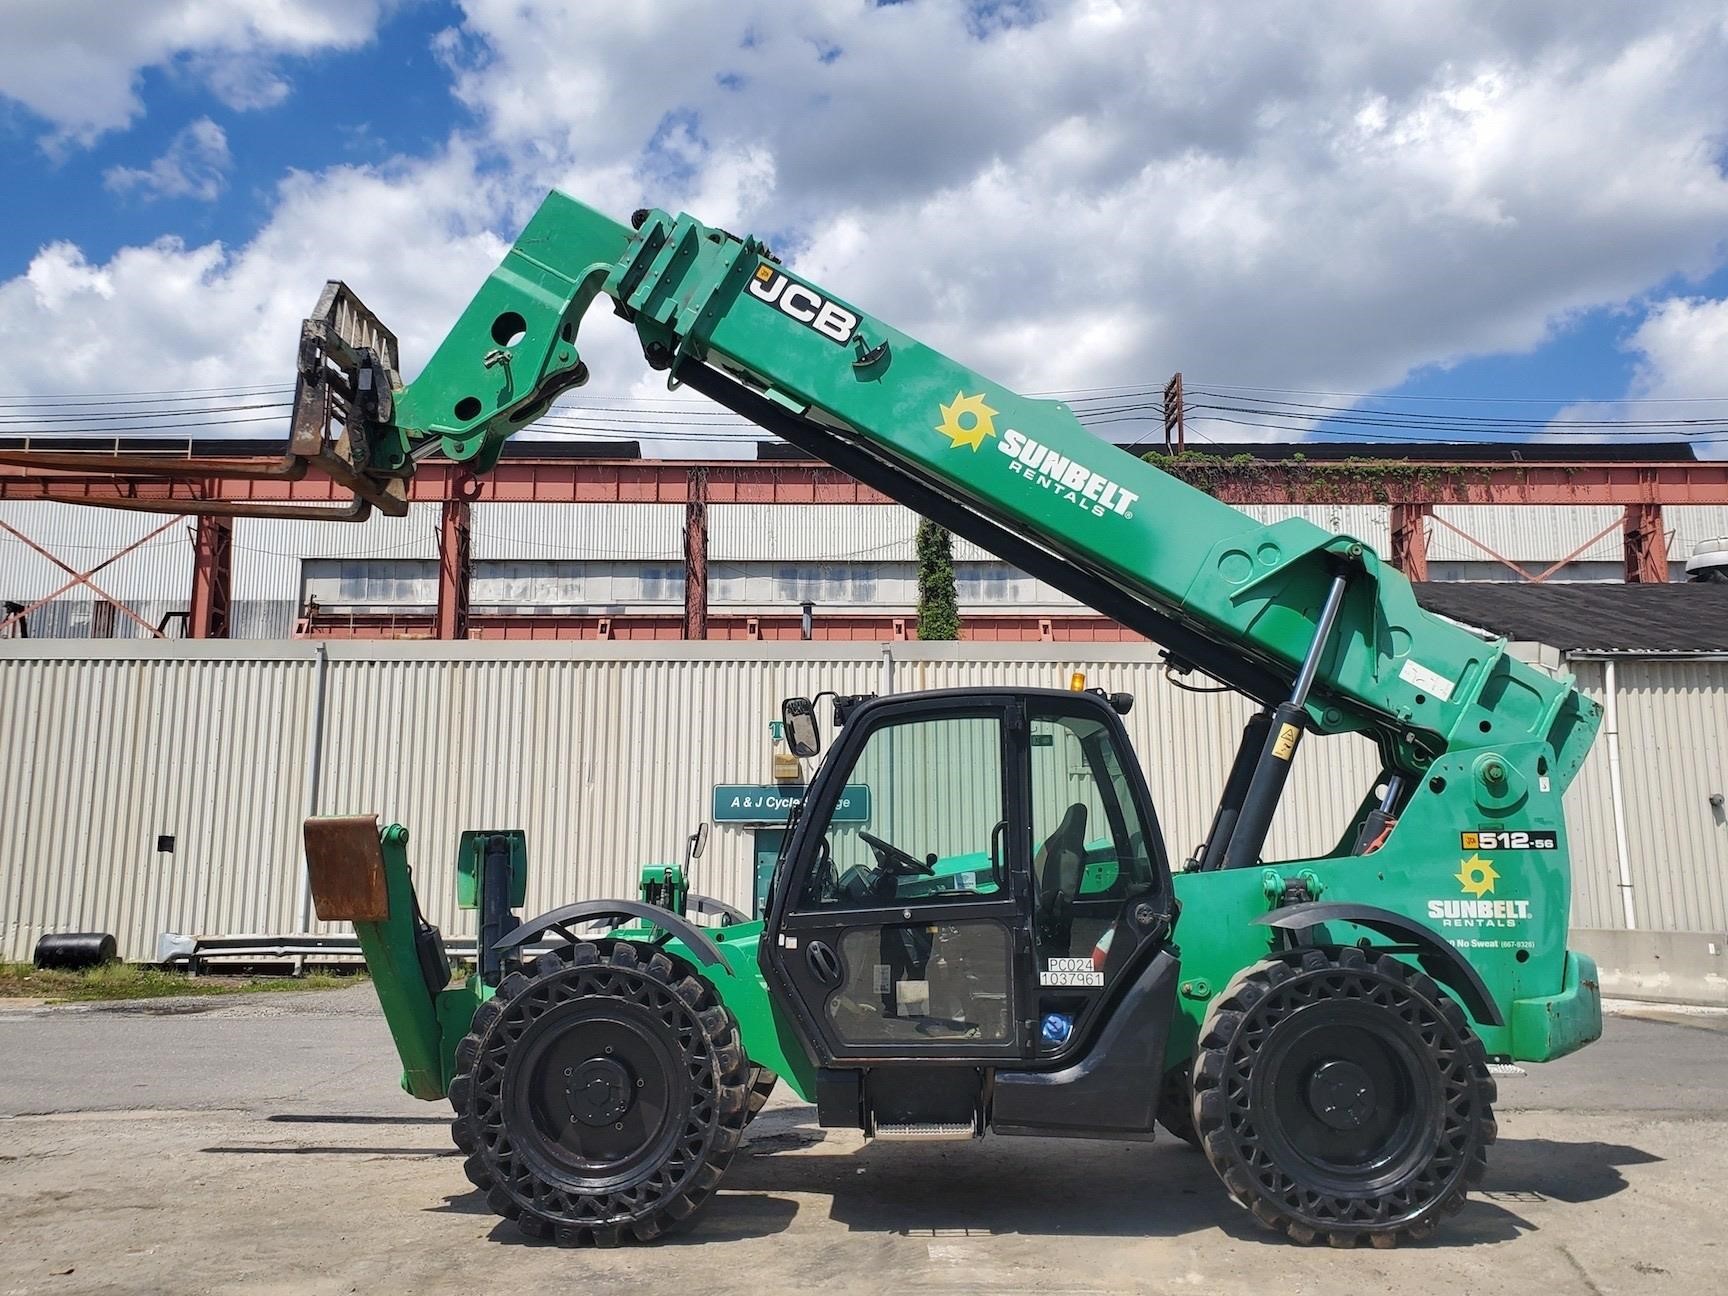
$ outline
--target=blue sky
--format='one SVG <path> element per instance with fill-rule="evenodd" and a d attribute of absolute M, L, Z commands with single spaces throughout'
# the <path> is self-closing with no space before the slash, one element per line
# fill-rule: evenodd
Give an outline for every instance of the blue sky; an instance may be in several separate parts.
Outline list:
<path fill-rule="evenodd" d="M 347 276 L 401 330 L 412 371 L 549 185 L 615 211 L 651 201 L 772 237 L 821 283 L 1010 384 L 1038 392 L 1160 385 L 1173 369 L 1252 399 L 1311 401 L 1303 392 L 1379 392 L 1380 407 L 1457 414 L 1642 420 L 1727 413 L 1728 384 L 1728 186 L 1721 165 L 1728 134 L 1728 37 L 1718 5 L 1619 7 L 1352 4 L 1298 32 L 1266 14 L 1225 24 L 1195 6 L 996 4 L 647 0 L 625 12 L 548 0 L 284 0 L 277 23 L 205 0 L 116 7 L 93 0 L 20 0 L 0 18 L 0 395 L 285 381 L 294 322 L 327 274 Z M 620 337 L 600 336 L 591 397 L 662 407 L 667 398 Z M 42 72 L 70 49 L 87 95 L 69 95 Z M 1215 439 L 1241 439 L 1250 429 L 1196 424 Z M 1352 43 L 1324 37 L 1347 17 Z"/>
<path fill-rule="evenodd" d="M 122 247 L 170 234 L 194 243 L 217 239 L 234 245 L 252 236 L 272 213 L 275 184 L 287 169 L 318 171 L 336 162 L 365 162 L 393 155 L 431 153 L 468 115 L 451 97 L 449 79 L 430 46 L 432 33 L 459 20 L 459 9 L 443 0 L 415 0 L 392 15 L 362 49 L 285 58 L 280 67 L 291 89 L 278 105 L 248 111 L 231 110 L 207 85 L 171 65 L 144 67 L 136 74 L 147 111 L 129 128 L 104 135 L 89 147 L 54 156 L 37 143 L 53 124 L 0 97 L 0 191 L 12 195 L 0 208 L 0 279 L 20 275 L 43 244 L 70 239 L 100 262 Z M 104 187 L 103 176 L 113 167 L 136 167 L 162 155 L 178 132 L 200 117 L 212 118 L 225 132 L 233 161 L 220 201 L 181 197 L 117 196 Z"/>

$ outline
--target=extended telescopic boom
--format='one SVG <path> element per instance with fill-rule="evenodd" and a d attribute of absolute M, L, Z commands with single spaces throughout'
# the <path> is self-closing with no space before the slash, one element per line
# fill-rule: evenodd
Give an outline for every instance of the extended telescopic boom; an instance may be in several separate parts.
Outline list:
<path fill-rule="evenodd" d="M 1294 518 L 1267 526 L 1086 431 L 1065 404 L 1020 396 L 785 269 L 762 243 L 657 210 L 639 212 L 627 227 L 553 191 L 416 380 L 382 403 L 390 417 L 348 430 L 377 481 L 399 477 L 433 449 L 482 473 L 495 464 L 504 441 L 546 412 L 556 395 L 587 380 L 576 339 L 586 309 L 601 294 L 635 327 L 648 364 L 686 384 L 1162 644 L 1176 666 L 1201 670 L 1280 712 L 1267 744 L 1285 766 L 1302 730 L 1370 732 L 1389 770 L 1420 774 L 1441 753 L 1535 739 L 1548 747 L 1547 778 L 1563 789 L 1588 751 L 1598 711 L 1565 680 L 1554 680 L 1418 606 L 1408 581 L 1360 542 Z"/>

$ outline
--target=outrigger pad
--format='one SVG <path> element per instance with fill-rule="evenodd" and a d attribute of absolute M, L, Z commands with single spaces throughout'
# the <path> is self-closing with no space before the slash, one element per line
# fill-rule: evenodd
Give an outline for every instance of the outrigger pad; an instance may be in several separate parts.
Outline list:
<path fill-rule="evenodd" d="M 304 843 L 311 889 L 318 918 L 323 921 L 384 922 L 389 916 L 388 895 L 377 815 L 308 818 L 304 823 Z"/>

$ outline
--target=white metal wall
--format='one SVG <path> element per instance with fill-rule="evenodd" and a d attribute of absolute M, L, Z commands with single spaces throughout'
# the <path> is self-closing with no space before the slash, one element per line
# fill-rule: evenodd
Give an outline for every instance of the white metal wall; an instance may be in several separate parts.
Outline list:
<path fill-rule="evenodd" d="M 313 675 L 303 651 L 247 651 L 247 645 L 224 645 L 218 653 L 112 641 L 36 657 L 9 643 L 0 665 L 0 821 L 0 959 L 27 960 L 39 935 L 48 930 L 104 930 L 116 933 L 126 958 L 151 958 L 159 931 L 188 929 L 223 931 L 292 929 L 299 823 L 305 812 L 304 769 Z M 160 836 L 174 837 L 172 851 L 157 851 Z"/>
<path fill-rule="evenodd" d="M 403 517 L 376 515 L 362 527 L 292 520 L 241 518 L 234 523 L 232 597 L 236 602 L 269 600 L 301 603 L 301 559 L 436 560 L 440 510 L 438 504 L 414 503 Z M 189 590 L 189 580 L 169 590 L 158 592 L 160 596 L 178 596 L 183 604 Z"/>
<path fill-rule="evenodd" d="M 1644 659 L 1615 661 L 1621 793 L 1624 807 L 1627 869 L 1634 920 L 1640 930 L 1728 932 L 1728 817 L 1720 800 L 1728 793 L 1728 660 Z M 1619 893 L 1619 853 L 1613 825 L 1613 788 L 1609 777 L 1608 738 L 1603 736 L 1585 769 L 1594 810 L 1578 816 L 1594 833 L 1588 844 L 1592 875 L 1609 880 L 1602 889 L 1613 892 L 1583 925 L 1625 928 Z M 1596 697 L 1606 694 L 1607 662 L 1576 662 L 1579 678 Z M 1581 798 L 1574 795 L 1568 809 L 1577 815 Z"/>
<path fill-rule="evenodd" d="M 530 909 L 602 894 L 632 894 L 641 862 L 679 858 L 684 837 L 707 815 L 714 783 L 771 781 L 769 724 L 786 694 L 1064 684 L 1071 670 L 1139 699 L 1126 724 L 1147 770 L 1172 858 L 1179 862 L 1202 836 L 1248 708 L 1239 698 L 1182 693 L 1163 681 L 1151 649 L 1139 646 L 1006 644 L 244 643 L 7 641 L 0 645 L 0 959 L 25 959 L 43 930 L 112 929 L 130 958 L 149 958 L 159 932 L 284 932 L 298 929 L 299 823 L 312 801 L 309 738 L 324 678 L 316 809 L 321 813 L 377 812 L 407 825 L 429 915 L 452 933 L 470 933 L 469 915 L 454 912 L 451 861 L 459 830 L 517 825 L 527 829 L 533 864 Z M 1728 661 L 1619 663 L 1626 795 L 1638 924 L 1645 929 L 1727 929 L 1728 829 L 1708 801 L 1726 778 L 1722 735 L 1728 728 Z M 1375 767 L 1369 744 L 1348 736 L 1307 743 L 1268 848 L 1276 857 L 1329 850 Z M 1600 743 L 1567 803 L 1576 861 L 1575 927 L 1623 926 L 1605 753 Z M 721 825 L 696 873 L 696 888 L 747 909 L 753 890 L 754 830 Z M 1586 688 L 1601 690 L 1600 664 L 1577 665 Z M 175 836 L 173 853 L 155 850 L 158 835 Z"/>
<path fill-rule="evenodd" d="M 471 518 L 472 556 L 475 560 L 514 559 L 651 560 L 681 561 L 686 509 L 682 504 L 635 504 L 603 503 L 558 505 L 480 502 L 473 506 Z"/>

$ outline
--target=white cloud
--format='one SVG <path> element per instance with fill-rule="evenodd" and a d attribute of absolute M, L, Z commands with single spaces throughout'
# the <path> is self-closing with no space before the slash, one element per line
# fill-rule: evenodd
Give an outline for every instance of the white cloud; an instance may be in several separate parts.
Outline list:
<path fill-rule="evenodd" d="M 1675 400 L 1703 397 L 1728 398 L 1728 300 L 1670 297 L 1655 304 L 1627 343 L 1641 358 L 1635 385 L 1635 393 L 1641 397 Z"/>
<path fill-rule="evenodd" d="M 274 215 L 253 240 L 238 249 L 214 242 L 191 247 L 174 238 L 122 249 L 104 262 L 92 262 L 74 244 L 58 243 L 40 250 L 25 274 L 0 285 L 0 391 L 65 390 L 120 391 L 212 388 L 290 382 L 299 322 L 311 309 L 326 278 L 345 278 L 397 329 L 407 353 L 423 361 L 477 284 L 498 261 L 506 247 L 486 225 L 501 199 L 465 148 L 457 147 L 424 163 L 376 168 L 342 167 L 317 175 L 293 173 L 280 184 Z M 47 371 L 30 354 L 55 354 L 55 364 Z"/>
<path fill-rule="evenodd" d="M 1728 25 L 1717 3 L 1587 7 L 1461 0 L 1418 6 L 1333 0 L 1294 18 L 1279 0 L 1221 6 L 1080 0 L 1043 9 L 912 3 L 877 9 L 860 0 L 680 0 L 580 6 L 545 0 L 464 0 L 465 21 L 436 44 L 477 131 L 431 160 L 289 178 L 266 228 L 243 248 L 154 243 L 91 265 L 75 247 L 46 248 L 26 276 L 0 286 L 0 391 L 40 388 L 41 367 L 8 358 L 57 346 L 75 365 L 51 374 L 55 388 L 225 384 L 287 375 L 293 327 L 326 275 L 342 273 L 404 337 L 410 370 L 426 356 L 502 248 L 550 184 L 617 215 L 649 202 L 778 242 L 798 269 L 848 299 L 1024 391 L 1162 382 L 1175 368 L 1200 379 L 1363 390 L 1395 383 L 1413 367 L 1535 347 L 1574 312 L 1627 303 L 1664 281 L 1710 271 L 1722 260 L 1728 198 L 1719 152 L 1728 128 Z M 657 391 L 623 329 L 599 311 L 585 332 L 595 395 Z M 325 43 L 359 38 L 336 1 L 280 0 L 249 13 L 321 12 Z M 266 23 L 247 38 L 253 51 L 287 48 L 282 28 Z M 126 96 L 140 54 L 109 57 Z M 190 49 L 184 33 L 150 49 Z"/>
<path fill-rule="evenodd" d="M 792 233 L 796 266 L 838 292 L 1011 383 L 1043 389 L 1161 380 L 1176 368 L 1213 379 L 1363 387 L 1396 383 L 1411 367 L 1536 346 L 1567 313 L 1625 300 L 1671 274 L 1705 272 L 1721 257 L 1728 192 L 1716 155 L 1728 118 L 1720 93 L 1728 42 L 1719 4 L 1620 6 L 1584 13 L 1569 5 L 1330 3 L 1293 22 L 1285 5 L 1067 3 L 981 40 L 962 6 L 911 4 L 875 10 L 862 0 L 754 0 L 720 7 L 694 0 L 577 10 L 545 0 L 468 0 L 466 25 L 445 43 L 459 90 L 522 175 L 552 182 L 598 179 L 592 200 L 622 211 L 642 201 L 683 207 L 726 227 Z"/>
<path fill-rule="evenodd" d="M 1622 348 L 1637 359 L 1626 400 L 1578 403 L 1563 410 L 1553 420 L 1554 431 L 1571 438 L 1617 441 L 1681 440 L 1699 436 L 1694 449 L 1703 458 L 1728 458 L 1728 304 L 1728 299 L 1671 296 L 1650 304 L 1641 322 L 1624 340 Z M 1599 424 L 1609 421 L 1642 425 L 1634 430 L 1602 431 Z"/>
<path fill-rule="evenodd" d="M 225 131 L 207 116 L 194 121 L 175 135 L 164 153 L 144 168 L 113 167 L 104 172 L 104 186 L 116 193 L 137 193 L 146 198 L 189 197 L 209 202 L 218 198 L 225 187 L 227 174 L 232 160 Z"/>
<path fill-rule="evenodd" d="M 18 101 L 54 128 L 46 143 L 53 149 L 90 142 L 106 131 L 123 127 L 144 110 L 138 95 L 138 76 L 146 68 L 181 65 L 232 108 L 250 108 L 277 102 L 288 90 L 272 63 L 275 58 L 357 47 L 368 41 L 391 0 L 5 0 L 0 7 L 0 95 Z"/>

